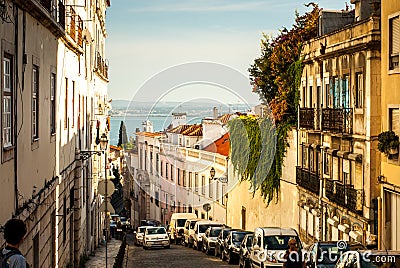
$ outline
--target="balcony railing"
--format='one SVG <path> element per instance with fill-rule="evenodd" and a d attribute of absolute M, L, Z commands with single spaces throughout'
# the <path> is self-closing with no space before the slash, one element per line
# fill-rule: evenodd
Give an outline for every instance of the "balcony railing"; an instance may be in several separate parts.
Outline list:
<path fill-rule="evenodd" d="M 343 133 L 352 134 L 353 128 L 353 108 L 322 108 L 322 130 L 331 132 L 336 133 Z"/>
<path fill-rule="evenodd" d="M 314 108 L 300 108 L 299 111 L 299 124 L 300 128 L 310 129 L 314 129 Z"/>
<path fill-rule="evenodd" d="M 320 181 L 318 175 L 300 167 L 296 167 L 296 182 L 299 186 L 316 194 L 319 195 L 320 185 Z"/>
<path fill-rule="evenodd" d="M 363 197 L 363 190 L 359 189 L 354 189 L 354 186 L 350 185 L 345 185 L 338 181 L 329 180 L 327 179 L 325 183 L 326 197 L 331 201 L 356 213 L 362 213 Z"/>
<path fill-rule="evenodd" d="M 103 59 L 101 55 L 98 51 L 96 58 L 97 56 L 96 63 L 96 72 L 103 77 L 103 78 L 108 79 L 108 68 L 109 68 L 108 64 L 104 58 Z"/>

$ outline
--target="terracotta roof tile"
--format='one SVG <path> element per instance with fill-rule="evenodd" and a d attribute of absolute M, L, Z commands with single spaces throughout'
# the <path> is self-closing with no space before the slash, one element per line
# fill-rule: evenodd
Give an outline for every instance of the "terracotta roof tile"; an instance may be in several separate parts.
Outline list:
<path fill-rule="evenodd" d="M 133 133 L 139 136 L 150 137 L 154 137 L 161 136 L 164 134 L 159 132 L 152 133 L 154 132 L 135 132 L 137 133 Z"/>
<path fill-rule="evenodd" d="M 225 156 L 229 156 L 230 148 L 230 144 L 229 133 L 227 133 L 223 135 L 223 136 L 212 143 L 205 148 L 203 149 L 206 151 L 217 153 L 218 153 Z"/>

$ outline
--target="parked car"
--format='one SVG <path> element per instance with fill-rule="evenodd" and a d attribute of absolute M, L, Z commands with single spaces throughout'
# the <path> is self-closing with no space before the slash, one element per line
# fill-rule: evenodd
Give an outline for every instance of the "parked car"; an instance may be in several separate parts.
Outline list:
<path fill-rule="evenodd" d="M 140 225 L 141 226 L 152 226 L 157 227 L 161 225 L 161 223 L 160 222 L 156 220 L 149 219 L 147 220 L 141 220 Z"/>
<path fill-rule="evenodd" d="M 251 233 L 247 234 L 246 234 L 242 242 L 240 247 L 239 258 L 239 264 L 240 268 L 250 268 L 250 255 L 252 244 L 253 238 L 253 234 Z"/>
<path fill-rule="evenodd" d="M 253 243 L 252 250 L 250 256 L 250 260 L 252 267 L 282 267 L 284 262 L 283 257 L 285 253 L 288 248 L 288 241 L 293 238 L 297 241 L 297 248 L 302 249 L 302 246 L 298 235 L 296 231 L 292 228 L 265 227 L 263 228 L 256 228 L 254 232 L 253 239 Z"/>
<path fill-rule="evenodd" d="M 184 228 L 186 220 L 191 219 L 195 219 L 197 218 L 196 214 L 192 213 L 173 213 L 171 217 L 171 220 L 168 228 L 170 240 L 175 242 L 175 244 L 179 244 L 183 238 Z"/>
<path fill-rule="evenodd" d="M 306 265 L 307 268 L 315 268 L 323 266 L 324 267 L 333 268 L 343 252 L 347 251 L 362 250 L 366 249 L 361 243 L 357 242 L 347 242 L 342 244 L 347 247 L 341 248 L 338 247 L 338 243 L 341 241 L 321 241 L 317 242 L 310 246 L 307 256 Z"/>
<path fill-rule="evenodd" d="M 170 242 L 165 228 L 163 227 L 147 227 L 144 236 L 143 244 L 143 248 L 146 249 L 154 247 L 159 247 L 170 248 Z"/>
<path fill-rule="evenodd" d="M 185 222 L 184 233 L 184 245 L 189 247 L 193 246 L 194 233 L 195 233 L 194 229 L 195 225 L 196 222 L 202 220 L 200 219 L 189 219 Z"/>
<path fill-rule="evenodd" d="M 229 264 L 235 263 L 239 260 L 240 246 L 243 240 L 246 235 L 252 233 L 247 231 L 239 230 L 240 231 L 236 230 L 230 232 L 224 242 L 224 249 L 221 254 L 222 256 L 222 261 L 227 260 Z"/>
<path fill-rule="evenodd" d="M 118 223 L 114 220 L 110 220 L 110 233 L 111 237 L 113 237 L 114 238 L 116 234 L 117 224 Z"/>
<path fill-rule="evenodd" d="M 222 250 L 223 252 L 224 245 L 224 241 L 228 235 L 233 229 L 232 229 L 228 227 L 224 227 L 221 232 L 217 238 L 216 245 L 215 249 L 214 254 L 216 257 L 221 256 Z"/>
<path fill-rule="evenodd" d="M 204 221 L 197 221 L 194 228 L 195 231 L 194 236 L 193 245 L 193 249 L 195 249 L 200 250 L 202 247 L 202 239 L 205 232 L 209 227 L 221 227 L 224 225 L 221 223 L 216 222 L 212 221 L 208 221 L 206 220 Z"/>
<path fill-rule="evenodd" d="M 211 227 L 207 229 L 203 237 L 203 252 L 204 252 L 208 255 L 215 250 L 215 246 L 217 239 L 218 236 L 222 230 L 222 227 Z"/>
<path fill-rule="evenodd" d="M 348 251 L 342 254 L 339 259 L 334 268 L 393 268 L 400 267 L 400 251 L 372 250 L 364 250 L 360 251 Z"/>
<path fill-rule="evenodd" d="M 144 234 L 146 230 L 147 226 L 141 226 L 136 229 L 138 230 L 134 232 L 135 240 L 135 244 L 138 245 L 142 246 L 143 244 L 143 240 Z"/>

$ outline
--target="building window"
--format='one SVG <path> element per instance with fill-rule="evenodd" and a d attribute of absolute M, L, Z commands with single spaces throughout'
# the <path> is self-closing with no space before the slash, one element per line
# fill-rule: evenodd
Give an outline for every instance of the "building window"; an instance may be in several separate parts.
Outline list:
<path fill-rule="evenodd" d="M 76 126 L 75 125 L 75 81 L 72 81 L 72 127 Z"/>
<path fill-rule="evenodd" d="M 309 99 L 309 108 L 313 108 L 313 87 L 311 86 L 309 86 L 309 97 L 308 95 Z"/>
<path fill-rule="evenodd" d="M 157 175 L 159 172 L 159 160 L 160 162 L 159 158 L 159 154 L 157 152 L 156 157 L 156 169 Z"/>
<path fill-rule="evenodd" d="M 38 139 L 39 135 L 39 125 L 38 127 L 39 121 L 39 70 L 38 66 L 34 65 L 33 67 L 32 78 L 32 139 L 34 140 Z"/>
<path fill-rule="evenodd" d="M 212 179 L 209 179 L 209 197 L 212 198 L 213 196 L 213 188 Z"/>
<path fill-rule="evenodd" d="M 55 97 L 56 91 L 56 74 L 52 73 L 50 77 L 50 128 L 51 134 L 54 134 L 56 131 L 56 95 Z"/>
<path fill-rule="evenodd" d="M 164 165 L 163 161 L 161 161 L 160 174 L 162 178 L 163 176 L 164 173 L 163 172 Z"/>
<path fill-rule="evenodd" d="M 169 175 L 168 170 L 168 164 L 166 161 L 165 166 L 165 178 L 168 179 L 168 173 Z"/>
<path fill-rule="evenodd" d="M 396 135 L 400 136 L 400 109 L 398 108 L 390 108 L 389 111 L 389 129 L 395 133 Z M 396 154 L 391 154 L 388 156 L 390 160 L 391 159 L 396 160 L 399 158 L 399 154 L 398 153 Z"/>
<path fill-rule="evenodd" d="M 150 151 L 150 159 L 149 168 L 150 174 L 153 174 L 153 153 L 154 152 Z"/>
<path fill-rule="evenodd" d="M 192 188 L 192 172 L 189 172 L 189 176 L 188 181 L 189 179 L 188 185 L 189 183 L 189 188 Z"/>
<path fill-rule="evenodd" d="M 40 267 L 39 262 L 40 251 L 39 238 L 39 234 L 36 234 L 33 239 L 33 268 L 38 268 Z"/>
<path fill-rule="evenodd" d="M 14 115 L 13 116 L 12 85 L 12 62 L 11 57 L 5 56 L 3 60 L 3 117 L 2 127 L 3 139 L 3 147 L 5 148 L 13 145 L 13 121 Z"/>
<path fill-rule="evenodd" d="M 172 165 L 171 163 L 170 173 L 170 177 L 172 181 L 174 179 L 173 174 L 174 169 L 173 171 L 174 167 Z"/>
<path fill-rule="evenodd" d="M 195 186 L 195 192 L 198 192 L 198 173 L 195 173 L 195 184 L 194 182 Z"/>
<path fill-rule="evenodd" d="M 180 168 L 177 168 L 177 177 L 178 185 L 181 185 L 181 178 L 180 174 L 181 172 Z"/>
<path fill-rule="evenodd" d="M 155 193 L 155 204 L 158 208 L 159 204 L 159 193 L 157 190 Z"/>
<path fill-rule="evenodd" d="M 328 154 L 324 153 L 324 174 L 328 176 L 330 176 L 330 156 Z"/>
<path fill-rule="evenodd" d="M 182 174 L 183 186 L 186 187 L 187 186 L 186 177 L 186 171 L 184 170 L 183 169 Z"/>
<path fill-rule="evenodd" d="M 356 108 L 363 108 L 364 92 L 363 74 L 361 73 L 357 73 L 356 76 L 356 104 L 355 102 Z"/>
<path fill-rule="evenodd" d="M 66 129 L 68 126 L 68 78 L 65 78 L 65 95 L 64 106 L 65 104 L 64 111 L 64 128 Z"/>
<path fill-rule="evenodd" d="M 398 16 L 391 18 L 389 21 L 389 70 L 398 70 L 399 66 L 399 62 L 400 42 L 400 20 L 399 16 Z"/>
<path fill-rule="evenodd" d="M 204 196 L 205 194 L 205 177 L 206 176 L 202 175 L 201 185 L 202 189 L 202 191 L 201 191 Z"/>
<path fill-rule="evenodd" d="M 221 197 L 222 201 L 222 205 L 225 205 L 226 203 L 226 195 L 225 197 L 226 191 L 226 187 L 223 183 L 222 188 L 222 199 Z"/>

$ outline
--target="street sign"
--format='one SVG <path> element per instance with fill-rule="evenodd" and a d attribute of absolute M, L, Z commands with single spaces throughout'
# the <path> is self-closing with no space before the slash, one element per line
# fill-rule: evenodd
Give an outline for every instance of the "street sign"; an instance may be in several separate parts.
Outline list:
<path fill-rule="evenodd" d="M 100 180 L 98 184 L 98 192 L 99 194 L 104 196 L 106 195 L 111 196 L 114 192 L 115 189 L 114 184 L 112 181 L 107 180 L 107 194 L 106 191 L 106 181 L 104 180 Z"/>
<path fill-rule="evenodd" d="M 106 209 L 106 204 L 103 200 L 103 202 L 100 206 L 99 211 L 102 212 L 110 212 L 110 214 L 114 214 L 115 212 L 115 211 L 111 204 L 109 200 L 108 200 L 107 204 L 107 208 Z"/>
<path fill-rule="evenodd" d="M 205 203 L 203 206 L 203 209 L 207 212 L 211 210 L 211 205 L 209 203 Z"/>

